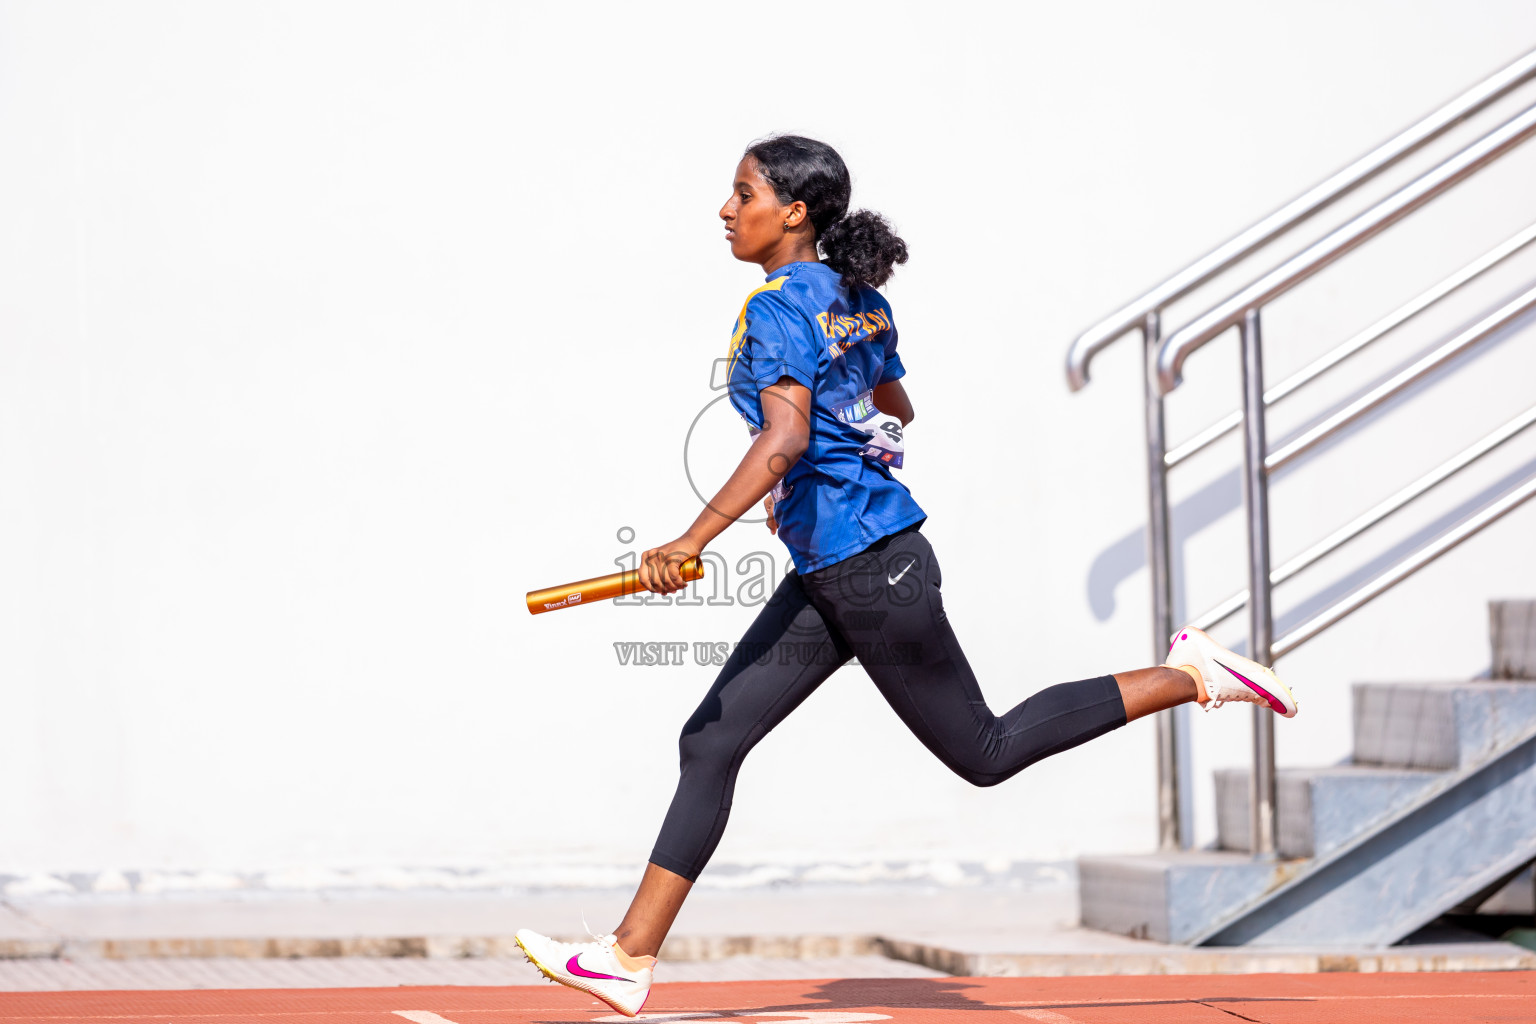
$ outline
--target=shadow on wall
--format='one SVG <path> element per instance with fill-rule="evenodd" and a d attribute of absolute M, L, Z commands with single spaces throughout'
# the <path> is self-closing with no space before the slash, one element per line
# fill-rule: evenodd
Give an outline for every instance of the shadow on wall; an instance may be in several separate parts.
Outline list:
<path fill-rule="evenodd" d="M 1536 475 L 1536 459 L 1530 460 L 1407 536 L 1389 548 L 1322 587 L 1299 604 L 1276 616 L 1275 632 L 1278 637 L 1365 584 L 1486 505 Z M 1171 561 L 1175 582 L 1174 607 L 1176 621 L 1184 621 L 1187 615 L 1181 583 L 1185 575 L 1184 554 L 1186 540 L 1241 505 L 1240 473 L 1233 469 L 1173 508 L 1172 513 Z M 1115 610 L 1115 588 L 1146 565 L 1145 527 L 1118 539 L 1095 558 L 1088 575 L 1089 603 L 1098 621 L 1106 621 Z M 1246 585 L 1246 580 L 1233 581 L 1233 590 Z M 1285 556 L 1276 552 L 1275 565 L 1284 561 Z M 1232 649 L 1245 654 L 1245 642 Z"/>
<path fill-rule="evenodd" d="M 1375 557 L 1322 588 L 1295 607 L 1276 616 L 1275 635 L 1282 635 L 1408 557 L 1412 553 L 1466 519 L 1482 507 L 1536 475 L 1536 459 L 1532 459 L 1425 525 Z M 1500 526 L 1495 524 L 1490 528 L 1497 530 Z"/>
<path fill-rule="evenodd" d="M 1182 622 L 1186 616 L 1183 583 L 1185 577 L 1185 547 L 1190 539 L 1242 505 L 1240 470 L 1233 469 L 1172 506 L 1170 513 L 1171 568 L 1174 581 L 1174 619 Z M 1144 525 L 1112 543 L 1095 558 L 1089 570 L 1087 583 L 1090 608 L 1098 621 L 1107 621 L 1116 610 L 1115 590 L 1126 580 L 1147 566 L 1146 529 Z"/>
<path fill-rule="evenodd" d="M 1278 636 L 1356 588 L 1536 472 L 1535 459 L 1427 525 L 1376 558 L 1329 585 L 1295 608 L 1276 616 L 1275 631 Z M 1242 505 L 1241 468 L 1235 467 L 1170 508 L 1170 559 L 1173 582 L 1173 615 L 1176 622 L 1185 622 L 1191 615 L 1184 598 L 1185 548 L 1189 539 Z M 1087 582 L 1089 606 L 1097 621 L 1107 621 L 1116 609 L 1115 591 L 1122 582 L 1141 571 L 1147 564 L 1145 524 L 1106 547 L 1090 565 Z M 1444 379 L 1464 369 L 1536 323 L 1536 314 L 1528 314 L 1407 388 L 1320 444 L 1316 451 L 1329 449 Z M 1379 379 L 1360 386 L 1335 406 L 1311 418 L 1278 441 L 1271 439 L 1271 450 L 1287 443 L 1377 386 Z M 1428 345 L 1412 356 L 1410 363 L 1438 347 L 1442 339 Z M 1295 462 L 1271 478 L 1271 485 L 1301 465 Z M 1288 555 L 1272 551 L 1272 566 L 1282 563 Z M 1233 590 L 1246 586 L 1246 578 L 1231 581 Z M 1362 503 L 1355 515 L 1368 509 L 1372 503 Z"/>

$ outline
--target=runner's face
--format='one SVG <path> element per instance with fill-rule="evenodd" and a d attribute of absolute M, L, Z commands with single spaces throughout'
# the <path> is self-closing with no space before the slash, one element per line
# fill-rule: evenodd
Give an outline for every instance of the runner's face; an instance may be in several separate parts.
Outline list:
<path fill-rule="evenodd" d="M 779 201 L 772 188 L 762 177 L 754 158 L 746 155 L 736 168 L 732 195 L 718 213 L 726 227 L 726 238 L 730 244 L 732 255 L 739 260 L 756 263 L 766 263 L 775 249 L 784 239 L 787 210 Z"/>

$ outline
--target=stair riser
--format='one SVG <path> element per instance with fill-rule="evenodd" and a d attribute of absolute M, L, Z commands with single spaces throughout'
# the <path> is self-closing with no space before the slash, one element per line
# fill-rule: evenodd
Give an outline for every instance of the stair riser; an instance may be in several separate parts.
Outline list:
<path fill-rule="evenodd" d="M 1495 679 L 1519 679 L 1536 681 L 1536 600 L 1490 601 L 1490 624 L 1492 655 L 1492 674 Z"/>
<path fill-rule="evenodd" d="M 1438 772 L 1392 771 L 1369 768 L 1286 769 L 1277 774 L 1277 799 L 1279 815 L 1278 851 L 1283 858 L 1307 858 L 1328 854 L 1365 831 L 1377 821 L 1411 801 L 1436 779 Z M 1218 839 L 1219 848 L 1237 851 L 1250 851 L 1250 773 L 1239 768 L 1216 772 Z"/>
<path fill-rule="evenodd" d="M 1285 865 L 1259 863 L 1238 855 L 1213 859 L 1204 855 L 1199 862 L 1187 863 L 1179 854 L 1171 857 L 1084 857 L 1079 860 L 1081 923 L 1087 927 L 1159 942 L 1186 942 L 1283 881 L 1288 874 Z"/>
<path fill-rule="evenodd" d="M 1536 725 L 1536 684 L 1491 682 L 1474 684 L 1358 684 L 1353 688 L 1354 720 L 1354 762 L 1358 764 L 1434 770 L 1454 770 L 1480 763 Z"/>

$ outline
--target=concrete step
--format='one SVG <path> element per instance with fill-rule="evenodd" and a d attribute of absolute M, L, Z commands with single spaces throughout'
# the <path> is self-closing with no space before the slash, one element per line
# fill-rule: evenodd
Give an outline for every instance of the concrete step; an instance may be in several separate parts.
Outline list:
<path fill-rule="evenodd" d="M 1277 774 L 1277 800 L 1279 816 L 1278 850 L 1283 858 L 1307 858 L 1328 854 L 1363 832 L 1392 811 L 1404 806 L 1442 773 L 1430 771 L 1349 765 L 1310 769 L 1281 769 Z M 1250 771 L 1246 769 L 1223 769 L 1215 772 L 1218 846 L 1225 850 L 1250 852 Z"/>
<path fill-rule="evenodd" d="M 1256 863 L 1241 849 L 1248 846 L 1248 779 L 1243 770 L 1217 773 L 1219 823 L 1224 850 L 1136 856 L 1086 857 L 1079 860 L 1081 921 L 1087 927 L 1164 942 L 1222 945 L 1388 945 L 1508 877 L 1536 856 L 1536 686 L 1518 682 L 1359 684 L 1354 689 L 1356 764 L 1330 768 L 1285 770 L 1278 777 L 1281 860 Z"/>
<path fill-rule="evenodd" d="M 1086 856 L 1079 859 L 1080 920 L 1083 926 L 1132 937 L 1166 943 L 1184 943 L 1230 917 L 1288 879 L 1293 869 L 1286 863 L 1260 863 L 1245 854 L 1219 851 L 1185 851 L 1144 855 Z"/>
<path fill-rule="evenodd" d="M 1536 726 L 1536 684 L 1495 681 L 1464 683 L 1364 683 L 1354 685 L 1354 764 L 1445 771 L 1463 769 L 1484 761 Z"/>
<path fill-rule="evenodd" d="M 1203 944 L 1278 947 L 1314 944 L 1383 946 L 1393 944 L 1440 915 L 1479 899 L 1536 858 L 1536 727 L 1477 765 L 1437 777 L 1424 791 L 1386 821 L 1334 853 L 1309 861 L 1296 861 L 1297 877 L 1242 909 L 1218 929 L 1196 939 Z"/>

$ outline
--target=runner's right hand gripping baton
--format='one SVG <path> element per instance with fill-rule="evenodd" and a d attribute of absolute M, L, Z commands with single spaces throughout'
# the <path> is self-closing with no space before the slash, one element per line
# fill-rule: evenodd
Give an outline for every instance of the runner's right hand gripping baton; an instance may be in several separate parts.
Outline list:
<path fill-rule="evenodd" d="M 528 592 L 526 596 L 527 607 L 531 614 L 540 614 L 547 611 L 626 596 L 647 591 L 640 581 L 638 570 L 627 570 L 605 576 Z M 703 565 L 694 557 L 683 562 L 679 569 L 683 580 L 691 582 L 704 577 Z"/>

